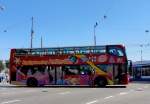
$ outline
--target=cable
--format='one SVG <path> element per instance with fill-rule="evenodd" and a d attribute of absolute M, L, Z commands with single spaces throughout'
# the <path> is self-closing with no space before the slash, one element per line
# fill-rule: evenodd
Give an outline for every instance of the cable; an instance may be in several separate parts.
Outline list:
<path fill-rule="evenodd" d="M 98 19 L 98 24 L 99 24 L 104 21 L 104 20 L 108 18 L 108 14 L 113 7 L 116 1 L 117 0 L 113 0 L 111 4 L 113 4 L 111 6 L 106 9 L 102 17 L 101 16 L 99 21 Z"/>
<path fill-rule="evenodd" d="M 1 32 L 6 33 L 13 29 L 17 28 L 21 28 L 19 27 L 23 25 L 21 24 L 25 24 L 30 23 L 28 21 L 30 20 L 26 21 L 28 20 L 24 21 L 23 21 L 16 23 L 13 24 L 8 26 L 0 31 Z"/>

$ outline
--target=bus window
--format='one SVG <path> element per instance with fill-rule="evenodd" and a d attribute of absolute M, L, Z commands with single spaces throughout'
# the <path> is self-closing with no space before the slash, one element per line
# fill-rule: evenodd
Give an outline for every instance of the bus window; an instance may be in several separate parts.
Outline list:
<path fill-rule="evenodd" d="M 74 54 L 75 53 L 72 49 L 71 51 L 70 49 L 69 54 Z"/>
<path fill-rule="evenodd" d="M 121 49 L 117 49 L 118 56 L 124 56 L 124 54 L 122 50 Z"/>
<path fill-rule="evenodd" d="M 66 66 L 64 70 L 66 75 L 78 75 L 79 73 L 79 69 L 76 67 L 71 66 L 67 66 L 67 68 Z"/>
<path fill-rule="evenodd" d="M 81 52 L 79 50 L 75 50 L 75 53 L 78 54 Z"/>
<path fill-rule="evenodd" d="M 102 65 L 97 65 L 97 67 L 98 67 L 104 71 L 105 72 L 107 72 L 108 68 L 109 65 L 101 64 Z"/>
<path fill-rule="evenodd" d="M 91 67 L 88 65 L 84 65 L 80 67 L 80 74 L 83 75 L 91 75 L 92 73 Z"/>
<path fill-rule="evenodd" d="M 124 56 L 124 51 L 121 49 L 117 47 L 109 47 L 108 49 L 108 53 L 112 55 L 118 56 L 122 56 L 120 57 Z"/>

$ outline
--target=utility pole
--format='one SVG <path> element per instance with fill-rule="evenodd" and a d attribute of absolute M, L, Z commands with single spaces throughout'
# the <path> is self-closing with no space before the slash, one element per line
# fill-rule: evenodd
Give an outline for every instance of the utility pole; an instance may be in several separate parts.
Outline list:
<path fill-rule="evenodd" d="M 43 48 L 43 44 L 42 35 L 41 38 L 41 48 Z"/>
<path fill-rule="evenodd" d="M 94 28 L 94 46 L 96 46 L 96 39 L 95 30 L 95 26 Z"/>
<path fill-rule="evenodd" d="M 143 54 L 142 48 L 141 51 L 141 65 L 143 60 L 142 54 Z"/>
<path fill-rule="evenodd" d="M 34 18 L 32 17 L 31 22 L 32 22 L 31 29 L 31 48 L 33 48 L 33 37 L 34 31 L 33 29 L 34 21 L 33 22 Z"/>
<path fill-rule="evenodd" d="M 96 28 L 98 25 L 97 21 L 96 24 L 94 26 L 94 46 L 96 46 L 96 36 L 95 32 Z"/>
<path fill-rule="evenodd" d="M 141 55 L 141 63 L 142 65 L 143 57 L 143 51 L 142 50 L 143 44 L 140 45 L 141 49 L 141 53 L 140 51 Z"/>
<path fill-rule="evenodd" d="M 142 65 L 143 61 L 142 63 L 143 59 L 143 55 L 142 57 L 143 53 L 142 50 L 143 44 L 140 45 L 141 49 L 141 67 Z M 142 68 L 140 72 L 140 73 L 142 77 Z"/>

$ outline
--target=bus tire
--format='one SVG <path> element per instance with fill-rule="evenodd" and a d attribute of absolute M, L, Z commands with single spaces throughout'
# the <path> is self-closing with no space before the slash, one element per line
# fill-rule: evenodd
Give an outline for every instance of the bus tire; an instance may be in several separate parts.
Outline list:
<path fill-rule="evenodd" d="M 38 86 L 38 82 L 35 78 L 31 77 L 32 78 L 28 78 L 27 81 L 27 86 L 30 87 L 37 87 Z"/>
<path fill-rule="evenodd" d="M 94 81 L 94 85 L 100 87 L 105 87 L 107 84 L 107 79 L 103 77 L 96 77 Z"/>

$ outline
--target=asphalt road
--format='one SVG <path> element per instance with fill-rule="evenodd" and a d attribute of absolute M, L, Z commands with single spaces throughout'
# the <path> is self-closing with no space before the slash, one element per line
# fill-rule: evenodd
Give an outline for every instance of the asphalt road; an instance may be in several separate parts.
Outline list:
<path fill-rule="evenodd" d="M 104 88 L 55 88 L 49 87 L 37 88 L 17 87 L 8 85 L 4 86 L 1 85 L 0 88 L 0 104 L 150 104 L 150 83 L 140 83 L 136 82 L 138 83 L 131 83 L 125 88 L 112 87 Z"/>

